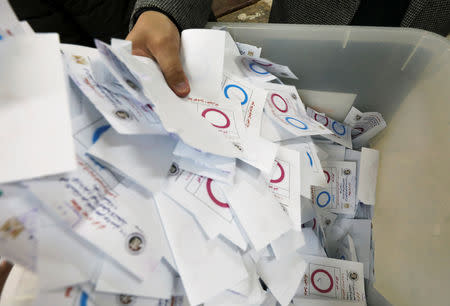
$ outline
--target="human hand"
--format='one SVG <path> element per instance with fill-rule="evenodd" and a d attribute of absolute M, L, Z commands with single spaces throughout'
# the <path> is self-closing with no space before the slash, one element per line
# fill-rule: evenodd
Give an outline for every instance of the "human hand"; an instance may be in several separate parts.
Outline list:
<path fill-rule="evenodd" d="M 148 11 L 141 14 L 132 30 L 129 34 L 126 39 L 132 41 L 133 49 L 133 55 L 144 56 L 155 59 L 158 63 L 170 88 L 180 97 L 184 97 L 188 95 L 190 91 L 189 83 L 182 66 L 179 53 L 180 51 L 180 35 L 176 26 L 167 16 L 162 13 L 154 11 Z"/>
<path fill-rule="evenodd" d="M 2 292 L 2 291 L 10 272 L 12 268 L 12 264 L 6 261 L 2 261 L 1 263 L 0 261 L 0 297 Z"/>

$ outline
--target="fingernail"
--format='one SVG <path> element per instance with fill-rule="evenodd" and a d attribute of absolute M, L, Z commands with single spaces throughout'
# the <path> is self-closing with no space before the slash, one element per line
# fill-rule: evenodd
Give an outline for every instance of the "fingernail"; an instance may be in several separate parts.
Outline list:
<path fill-rule="evenodd" d="M 189 90 L 189 86 L 187 82 L 185 81 L 179 83 L 174 86 L 175 91 L 180 94 L 187 94 Z"/>

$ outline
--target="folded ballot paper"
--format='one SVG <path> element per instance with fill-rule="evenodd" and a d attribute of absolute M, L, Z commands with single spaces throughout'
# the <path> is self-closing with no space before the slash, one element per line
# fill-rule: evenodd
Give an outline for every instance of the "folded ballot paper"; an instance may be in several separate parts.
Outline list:
<path fill-rule="evenodd" d="M 236 44 L 228 32 L 221 30 L 186 30 L 181 35 L 181 59 L 193 90 L 187 98 L 179 98 L 169 88 L 157 63 L 151 59 L 133 56 L 129 42 L 114 40 L 111 45 L 96 40 L 96 48 L 60 44 L 56 34 L 34 34 L 16 20 L 6 0 L 0 0 L 0 59 L 5 82 L 0 85 L 0 118 L 5 127 L 0 134 L 7 145 L 0 153 L 0 255 L 33 277 L 18 276 L 14 291 L 1 299 L 30 306 L 65 305 L 99 306 L 122 305 L 148 306 L 229 305 L 317 305 L 366 304 L 365 281 L 374 282 L 372 224 L 379 153 L 372 149 L 352 150 L 352 143 L 358 149 L 385 125 L 378 113 L 351 113 L 343 124 L 305 107 L 294 86 L 280 84 L 282 78 L 298 78 L 288 67 L 260 58 L 261 48 L 243 43 Z"/>

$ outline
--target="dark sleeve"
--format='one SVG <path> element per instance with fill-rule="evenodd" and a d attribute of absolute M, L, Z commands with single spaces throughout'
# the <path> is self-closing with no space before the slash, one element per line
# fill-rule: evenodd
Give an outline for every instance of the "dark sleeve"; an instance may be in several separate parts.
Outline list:
<path fill-rule="evenodd" d="M 119 38 L 124 39 L 128 33 L 128 26 L 131 14 L 134 6 L 135 0 L 46 0 L 62 11 L 71 16 L 72 19 L 87 33 L 93 38 L 97 38 L 109 43 L 111 38 Z"/>
<path fill-rule="evenodd" d="M 10 0 L 10 3 L 20 21 L 27 21 L 35 32 L 58 32 L 62 43 L 77 44 L 93 46 L 91 37 L 73 20 L 71 16 L 44 0 L 36 0 L 32 1 L 26 0 Z"/>
<path fill-rule="evenodd" d="M 179 29 L 182 30 L 192 28 L 203 28 L 211 15 L 211 8 L 212 0 L 137 0 L 131 17 L 130 26 L 130 31 L 141 13 L 150 10 L 154 10 L 162 12 L 172 19 Z"/>

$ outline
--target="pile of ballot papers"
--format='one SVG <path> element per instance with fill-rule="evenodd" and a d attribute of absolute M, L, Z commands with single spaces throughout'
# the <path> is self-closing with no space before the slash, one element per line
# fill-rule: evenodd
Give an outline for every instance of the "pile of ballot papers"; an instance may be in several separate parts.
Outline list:
<path fill-rule="evenodd" d="M 283 84 L 283 80 L 298 79 L 289 68 L 258 57 L 262 49 L 243 43 L 237 45 L 226 30 L 187 30 L 182 33 L 181 59 L 191 86 L 191 94 L 180 99 L 169 88 L 159 67 L 152 59 L 132 56 L 130 43 L 116 39 L 109 44 L 96 40 L 96 48 L 60 44 L 57 34 L 33 34 L 27 26 L 10 16 L 8 24 L 0 23 L 2 38 L 0 42 L 0 114 L 2 147 L 0 154 L 0 256 L 26 268 L 37 277 L 37 291 L 15 295 L 18 302 L 28 298 L 31 305 L 98 305 L 283 305 L 366 305 L 366 293 L 374 282 L 374 243 L 371 235 L 379 154 L 365 145 L 387 125 L 379 113 L 363 113 L 353 107 L 342 123 L 316 108 L 305 106 L 296 87 Z M 2 0 L 2 14 L 6 14 L 9 5 Z"/>

